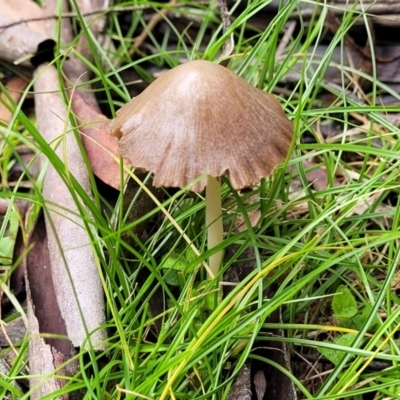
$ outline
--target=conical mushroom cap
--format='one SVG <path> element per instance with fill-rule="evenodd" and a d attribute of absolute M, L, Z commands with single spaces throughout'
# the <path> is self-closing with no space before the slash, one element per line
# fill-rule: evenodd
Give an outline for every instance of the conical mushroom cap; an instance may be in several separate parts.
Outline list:
<path fill-rule="evenodd" d="M 206 61 L 191 61 L 168 71 L 156 80 L 146 89 L 119 110 L 110 127 L 110 133 L 120 138 L 118 149 L 121 155 L 129 160 L 134 167 L 154 173 L 153 185 L 168 187 L 184 187 L 204 173 L 216 177 L 227 175 L 233 187 L 238 190 L 259 182 L 261 178 L 269 176 L 275 167 L 285 159 L 292 139 L 293 127 L 276 98 L 252 86 L 225 67 Z M 206 177 L 189 188 L 198 193 L 206 187 Z"/>

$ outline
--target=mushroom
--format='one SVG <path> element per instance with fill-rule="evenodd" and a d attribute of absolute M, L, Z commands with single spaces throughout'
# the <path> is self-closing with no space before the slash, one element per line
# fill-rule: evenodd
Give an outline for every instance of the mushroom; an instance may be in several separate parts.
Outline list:
<path fill-rule="evenodd" d="M 251 85 L 227 68 L 208 61 L 191 61 L 170 70 L 159 77 L 139 95 L 121 108 L 110 126 L 110 133 L 120 139 L 118 146 L 119 153 L 130 161 L 133 167 L 153 172 L 153 186 L 188 188 L 194 192 L 201 192 L 206 188 L 206 225 L 208 229 L 208 249 L 212 248 L 223 241 L 220 190 L 220 177 L 226 175 L 234 189 L 239 190 L 257 183 L 264 177 L 269 176 L 275 167 L 286 158 L 292 139 L 293 125 L 286 116 L 280 104 L 275 97 Z M 222 252 L 218 251 L 210 257 L 209 265 L 213 276 L 217 274 L 222 258 Z"/>

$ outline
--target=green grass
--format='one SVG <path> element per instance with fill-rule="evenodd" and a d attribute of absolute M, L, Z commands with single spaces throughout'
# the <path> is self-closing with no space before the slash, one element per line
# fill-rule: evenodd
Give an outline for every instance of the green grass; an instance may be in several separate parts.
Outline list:
<path fill-rule="evenodd" d="M 61 390 L 45 398 L 52 399 L 58 395 L 82 389 L 85 399 L 225 399 L 237 373 L 248 359 L 257 359 L 252 348 L 270 340 L 286 342 L 291 350 L 304 354 L 318 354 L 316 347 L 342 351 L 344 357 L 315 383 L 303 375 L 297 378 L 288 372 L 303 399 L 362 399 L 363 394 L 378 392 L 374 399 L 398 398 L 400 390 L 399 300 L 393 288 L 398 281 L 399 241 L 398 173 L 400 165 L 398 129 L 385 118 L 389 113 L 398 113 L 400 108 L 382 106 L 378 97 L 383 93 L 390 93 L 399 101 L 399 95 L 373 77 L 377 66 L 372 69 L 372 76 L 364 75 L 371 83 L 369 103 L 348 94 L 355 87 L 344 78 L 358 71 L 331 62 L 333 53 L 336 48 L 344 54 L 344 36 L 359 15 L 350 10 L 344 14 L 342 25 L 321 56 L 315 53 L 326 33 L 323 23 L 328 8 L 321 5 L 308 24 L 300 20 L 296 33 L 276 61 L 275 53 L 290 15 L 297 10 L 297 1 L 289 1 L 264 31 L 252 26 L 248 20 L 265 6 L 266 1 L 250 1 L 223 36 L 215 6 L 181 1 L 178 11 L 189 17 L 202 16 L 195 29 L 178 28 L 165 14 L 166 30 L 162 39 L 150 32 L 147 41 L 150 45 L 131 56 L 130 49 L 139 27 L 147 27 L 142 10 L 132 13 L 132 26 L 124 36 L 116 14 L 110 8 L 108 33 L 114 38 L 115 49 L 111 50 L 92 37 L 84 25 L 80 34 L 87 34 L 94 59 L 89 65 L 93 73 L 91 83 L 99 92 L 102 103 L 113 113 L 130 98 L 120 73 L 133 68 L 143 79 L 152 80 L 149 65 L 168 68 L 178 64 L 181 58 L 214 60 L 226 39 L 234 32 L 236 44 L 230 67 L 250 83 L 271 92 L 289 72 L 298 72 L 298 80 L 284 91 L 276 91 L 287 113 L 296 125 L 292 157 L 257 189 L 243 194 L 236 193 L 226 181 L 222 188 L 227 234 L 223 248 L 236 244 L 239 250 L 222 268 L 225 272 L 249 246 L 254 249 L 255 270 L 212 310 L 206 306 L 213 299 L 213 282 L 202 283 L 207 277 L 201 265 L 210 253 L 205 250 L 204 199 L 181 190 L 141 219 L 148 222 L 162 206 L 170 218 L 158 217 L 159 223 L 144 243 L 126 241 L 124 233 L 133 229 L 141 221 L 127 222 L 121 193 L 115 207 L 111 205 L 107 214 L 101 211 L 102 196 L 92 179 L 93 200 L 66 172 L 63 163 L 36 130 L 33 115 L 27 115 L 17 104 L 14 122 L 0 130 L 1 177 L 0 196 L 11 200 L 24 199 L 45 209 L 50 207 L 41 196 L 41 175 L 37 180 L 25 173 L 34 188 L 28 193 L 20 193 L 21 180 L 13 187 L 8 186 L 7 171 L 19 156 L 15 149 L 19 143 L 28 144 L 36 154 L 45 154 L 77 197 L 88 209 L 86 217 L 103 280 L 106 303 L 108 341 L 106 349 L 100 353 L 79 351 L 80 370 Z M 28 337 L 16 346 L 18 354 L 8 375 L 0 374 L 0 399 L 10 393 L 14 398 L 29 399 L 29 393 L 23 393 L 12 384 L 27 376 L 24 359 L 28 348 Z M 359 311 L 369 306 L 361 323 L 339 320 L 332 315 L 332 299 L 340 285 L 345 285 L 355 298 Z M 311 169 L 324 167 L 328 187 L 314 192 L 303 161 L 313 161 Z M 149 308 L 149 297 L 157 290 L 163 290 L 166 303 L 165 313 L 154 318 Z M 318 125 L 331 122 L 340 126 L 339 135 L 328 141 L 321 140 Z M 322 79 L 328 66 L 342 71 L 343 83 L 335 87 Z M 0 227 L 0 241 L 10 237 L 9 223 L 14 219 L 11 206 Z M 11 272 L 17 266 L 2 260 L 5 267 L 0 282 L 4 292 Z M 388 361 L 388 368 L 376 372 L 364 367 L 372 361 Z M 356 334 L 350 347 L 332 341 L 349 332 Z M 233 223 L 237 216 L 243 217 L 247 227 L 246 232 L 233 232 Z M 284 321 L 278 324 L 269 323 L 266 319 L 281 307 Z M 261 210 L 261 220 L 253 227 L 246 214 L 253 210 Z M 197 257 L 171 220 L 175 221 L 200 253 Z M 332 105 L 323 104 L 319 95 L 327 91 L 336 97 Z M 286 337 L 271 336 L 264 333 L 275 328 L 285 329 Z M 278 288 L 271 298 L 265 298 L 264 289 L 273 285 Z M 185 272 L 176 273 L 174 262 L 186 263 Z M 17 300 L 10 295 L 18 314 L 24 312 Z M 354 117 L 363 118 L 365 123 L 355 136 L 355 128 L 361 125 Z M 149 272 L 144 282 L 138 280 L 138 271 Z M 153 334 L 156 320 L 161 322 L 159 332 Z M 56 63 L 61 75 L 62 53 Z M 175 276 L 178 287 L 166 283 Z M 307 135 L 313 136 L 313 143 L 302 140 Z M 152 3 L 159 10 L 167 5 Z M 251 196 L 259 199 L 248 204 Z M 27 236 L 33 223 L 26 227 Z"/>

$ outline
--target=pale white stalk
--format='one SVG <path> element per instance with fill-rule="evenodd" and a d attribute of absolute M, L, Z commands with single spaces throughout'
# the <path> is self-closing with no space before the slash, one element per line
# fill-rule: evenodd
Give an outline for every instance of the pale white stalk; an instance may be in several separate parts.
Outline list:
<path fill-rule="evenodd" d="M 208 176 L 206 191 L 206 225 L 208 228 L 207 243 L 208 249 L 215 247 L 223 241 L 223 226 L 220 188 L 220 179 Z M 214 278 L 218 273 L 222 258 L 223 253 L 221 250 L 210 256 L 209 263 L 210 269 L 213 275 L 211 278 Z"/>

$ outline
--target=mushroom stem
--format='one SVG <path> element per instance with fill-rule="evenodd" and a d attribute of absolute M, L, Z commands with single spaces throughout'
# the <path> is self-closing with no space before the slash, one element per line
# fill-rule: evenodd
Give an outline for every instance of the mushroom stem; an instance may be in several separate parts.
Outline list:
<path fill-rule="evenodd" d="M 220 180 L 211 176 L 207 176 L 206 195 L 206 224 L 208 231 L 207 243 L 208 249 L 215 247 L 223 241 L 223 226 L 221 201 L 220 184 Z M 218 273 L 222 257 L 222 251 L 219 251 L 210 256 L 209 263 L 210 270 L 214 276 L 210 278 L 214 278 Z"/>

